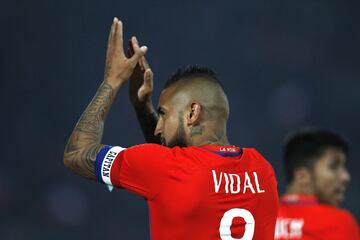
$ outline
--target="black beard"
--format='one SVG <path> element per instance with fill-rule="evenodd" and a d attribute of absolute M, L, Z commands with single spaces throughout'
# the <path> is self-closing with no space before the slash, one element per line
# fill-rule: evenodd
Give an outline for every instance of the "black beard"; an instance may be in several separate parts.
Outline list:
<path fill-rule="evenodd" d="M 162 145 L 165 145 L 170 148 L 178 146 L 179 147 L 187 147 L 187 145 L 185 135 L 185 131 L 182 117 L 183 113 L 181 110 L 178 114 L 179 124 L 177 131 L 177 133 L 175 137 L 167 143 L 165 140 L 166 139 L 161 139 Z"/>
<path fill-rule="evenodd" d="M 165 141 L 165 145 L 168 147 L 172 148 L 177 146 L 180 147 L 187 147 L 187 145 L 184 139 L 183 139 L 178 138 L 174 139 L 167 143 Z"/>

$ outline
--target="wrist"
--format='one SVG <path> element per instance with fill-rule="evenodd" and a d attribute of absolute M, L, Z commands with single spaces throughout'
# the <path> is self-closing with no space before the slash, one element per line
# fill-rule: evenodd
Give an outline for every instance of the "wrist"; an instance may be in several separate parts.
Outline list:
<path fill-rule="evenodd" d="M 121 81 L 112 79 L 110 78 L 106 78 L 104 81 L 104 83 L 109 84 L 113 89 L 115 91 L 119 90 L 125 81 Z"/>
<path fill-rule="evenodd" d="M 152 103 L 151 99 L 150 99 L 143 102 L 139 103 L 135 105 L 134 106 L 134 107 L 136 111 L 137 115 L 141 116 L 148 115 L 155 113 L 155 110 Z"/>

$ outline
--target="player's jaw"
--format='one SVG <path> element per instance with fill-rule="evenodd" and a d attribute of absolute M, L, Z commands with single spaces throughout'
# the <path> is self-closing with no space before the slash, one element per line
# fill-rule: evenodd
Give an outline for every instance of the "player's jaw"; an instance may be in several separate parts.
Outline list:
<path fill-rule="evenodd" d="M 346 188 L 344 187 L 332 187 L 334 188 L 329 188 L 326 190 L 323 189 L 321 190 L 318 189 L 316 192 L 316 195 L 318 199 L 321 203 L 323 203 L 339 207 L 344 200 L 345 198 L 345 194 Z"/>
<path fill-rule="evenodd" d="M 185 129 L 183 115 L 183 111 L 176 111 L 172 106 L 165 108 L 164 106 L 159 108 L 159 118 L 154 134 L 160 138 L 161 145 L 169 147 L 173 147 L 177 146 L 182 147 L 186 147 L 187 145 Z"/>
<path fill-rule="evenodd" d="M 345 195 L 346 187 L 339 187 L 334 190 L 334 202 L 335 206 L 340 206 L 343 201 L 344 201 L 345 197 Z"/>
<path fill-rule="evenodd" d="M 185 132 L 184 128 L 182 124 L 179 124 L 179 125 L 174 134 L 174 136 L 168 139 L 166 139 L 165 135 L 163 135 L 160 137 L 161 143 L 163 146 L 172 147 L 178 146 L 179 147 L 186 147 L 187 145 L 186 141 Z"/>
<path fill-rule="evenodd" d="M 347 188 L 348 182 L 349 184 L 349 179 L 342 179 L 337 181 L 339 182 L 335 185 L 332 196 L 333 202 L 335 206 L 340 206 L 341 204 L 345 199 L 345 193 Z"/>

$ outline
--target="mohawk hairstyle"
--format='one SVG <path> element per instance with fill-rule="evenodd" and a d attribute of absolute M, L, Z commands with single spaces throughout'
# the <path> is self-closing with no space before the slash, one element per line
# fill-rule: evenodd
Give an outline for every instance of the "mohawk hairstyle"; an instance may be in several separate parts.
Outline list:
<path fill-rule="evenodd" d="M 305 128 L 297 131 L 293 133 L 286 138 L 284 150 L 284 164 L 286 175 L 286 180 L 289 184 L 293 179 L 293 174 L 296 169 L 300 167 L 305 167 L 311 170 L 317 160 L 323 153 L 326 148 L 334 147 L 342 151 L 347 155 L 348 155 L 350 148 L 349 143 L 343 138 L 339 135 L 333 132 L 326 130 L 314 128 Z"/>
<path fill-rule="evenodd" d="M 202 77 L 215 82 L 220 85 L 223 90 L 223 86 L 221 83 L 217 78 L 216 73 L 211 69 L 206 66 L 202 65 L 189 65 L 184 67 L 180 68 L 169 77 L 164 86 L 164 89 L 168 88 L 168 87 L 182 79 L 187 79 L 197 77 Z"/>

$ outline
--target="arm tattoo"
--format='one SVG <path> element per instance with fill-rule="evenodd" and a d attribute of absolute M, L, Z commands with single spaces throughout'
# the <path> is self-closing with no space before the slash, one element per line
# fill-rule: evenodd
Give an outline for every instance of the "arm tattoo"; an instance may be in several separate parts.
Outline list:
<path fill-rule="evenodd" d="M 100 143 L 102 137 L 104 125 L 104 121 L 110 108 L 114 98 L 114 91 L 112 86 L 104 82 L 98 90 L 95 96 L 82 115 L 79 120 L 69 139 L 65 149 L 64 158 L 66 165 L 78 174 L 85 177 L 95 179 L 94 166 L 96 156 L 103 146 Z"/>

